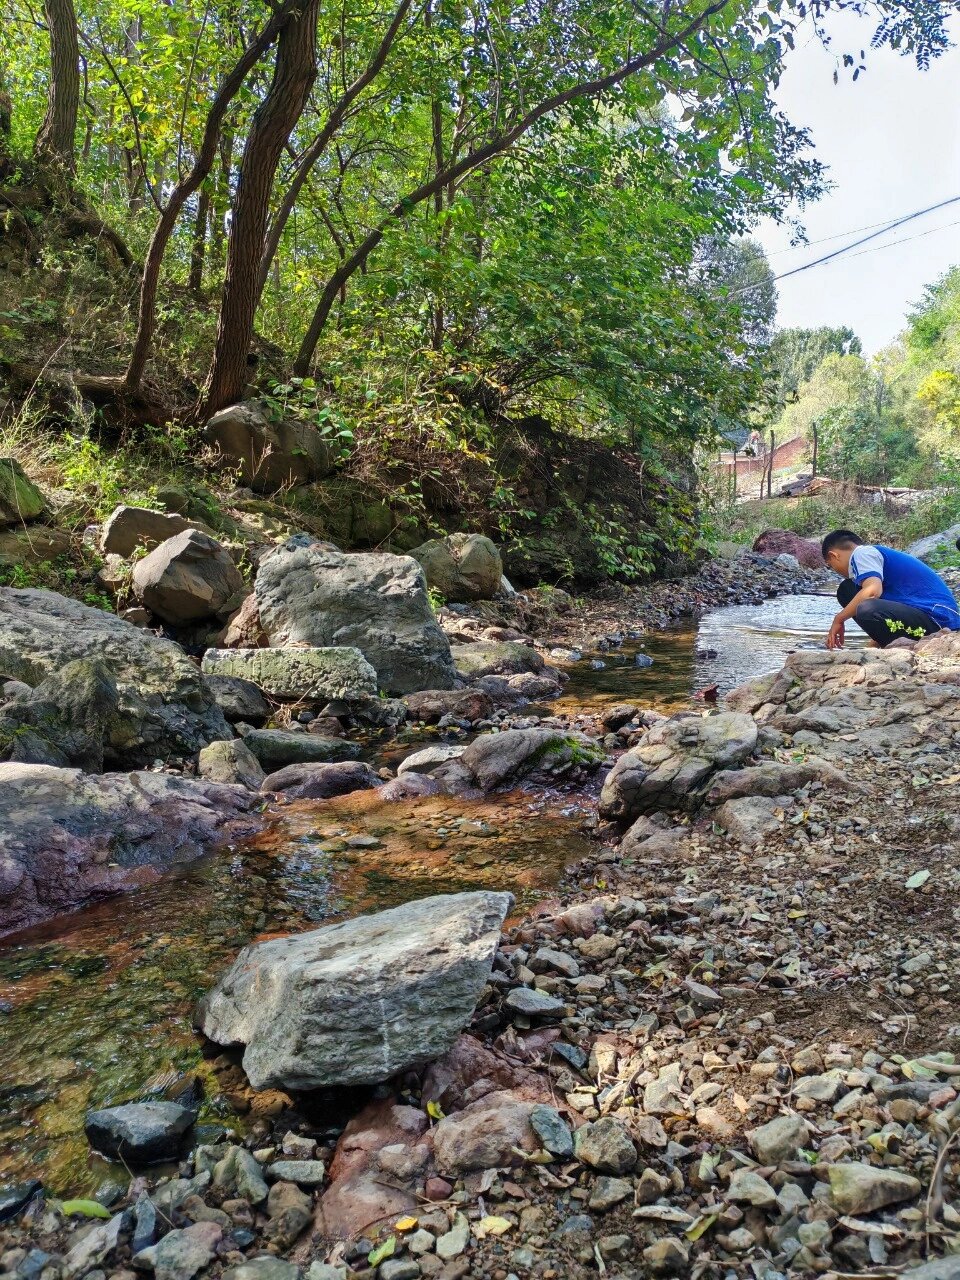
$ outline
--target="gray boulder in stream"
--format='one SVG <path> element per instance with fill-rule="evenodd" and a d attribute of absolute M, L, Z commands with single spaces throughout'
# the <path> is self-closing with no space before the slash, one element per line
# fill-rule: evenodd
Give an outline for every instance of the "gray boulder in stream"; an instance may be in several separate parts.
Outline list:
<path fill-rule="evenodd" d="M 244 949 L 226 975 L 201 1002 L 195 1024 L 215 1044 L 244 1047 L 243 1066 L 253 1087 L 305 1090 L 329 1086 L 377 1084 L 447 1053 L 470 1017 L 490 973 L 503 922 L 513 900 L 511 894 L 482 891 L 432 897 L 295 936 L 271 939 Z"/>
<path fill-rule="evenodd" d="M 757 744 L 758 728 L 752 716 L 738 712 L 724 712 L 711 716 L 681 714 L 661 722 L 646 732 L 638 744 L 620 758 L 606 778 L 600 797 L 600 814 L 626 824 L 643 814 L 663 810 L 687 810 L 696 808 L 703 800 L 716 774 L 743 764 L 752 754 Z"/>
<path fill-rule="evenodd" d="M 85 724 L 94 700 L 107 709 L 100 747 L 93 747 L 92 759 L 101 748 L 104 761 L 121 763 L 127 768 L 152 764 L 156 758 L 192 754 L 213 740 L 231 737 L 226 719 L 197 668 L 180 646 L 106 612 L 46 590 L 0 588 L 0 677 L 22 681 L 33 688 L 53 678 L 36 701 L 64 702 L 56 693 L 57 678 L 66 674 L 67 664 L 97 663 L 97 672 L 74 666 L 71 696 L 82 699 Z M 38 712 L 35 704 L 23 713 L 33 730 Z M 106 688 L 103 677 L 115 685 L 115 692 Z"/>
<path fill-rule="evenodd" d="M 412 557 L 370 552 L 349 554 L 331 550 L 306 535 L 297 535 L 264 557 L 254 585 L 260 620 L 272 647 L 309 646 L 344 646 L 357 648 L 376 671 L 380 687 L 390 694 L 400 695 L 423 689 L 452 689 L 456 676 L 447 639 L 433 615 L 422 570 Z"/>

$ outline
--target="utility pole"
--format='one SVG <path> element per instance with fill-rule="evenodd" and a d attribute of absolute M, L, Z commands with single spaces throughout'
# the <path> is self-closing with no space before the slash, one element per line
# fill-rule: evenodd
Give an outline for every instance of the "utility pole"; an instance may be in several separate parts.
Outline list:
<path fill-rule="evenodd" d="M 817 475 L 819 435 L 817 424 L 814 424 L 812 429 L 813 433 L 813 447 L 812 470 L 812 478 L 815 479 Z"/>
<path fill-rule="evenodd" d="M 770 450 L 767 473 L 767 496 L 769 499 L 772 495 L 772 478 L 774 458 L 776 443 L 775 431 L 771 430 L 770 435 Z"/>

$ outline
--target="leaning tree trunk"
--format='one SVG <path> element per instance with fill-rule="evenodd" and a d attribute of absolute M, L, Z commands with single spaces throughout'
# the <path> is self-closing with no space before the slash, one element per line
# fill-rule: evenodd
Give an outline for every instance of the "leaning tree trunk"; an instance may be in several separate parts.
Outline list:
<path fill-rule="evenodd" d="M 0 67 L 0 177 L 6 177 L 6 167 L 10 159 L 10 139 L 12 124 L 12 100 L 5 87 L 3 76 L 2 67 Z"/>
<path fill-rule="evenodd" d="M 284 149 L 308 99 L 317 72 L 316 49 L 319 0 L 307 0 L 300 14 L 286 26 L 278 41 L 273 78 L 269 92 L 254 117 L 239 168 L 216 343 L 206 389 L 201 397 L 199 416 L 204 417 L 241 398 L 248 376 L 248 360 L 259 294 L 259 276 L 275 176 Z"/>
<path fill-rule="evenodd" d="M 205 184 L 201 189 L 199 194 L 192 238 L 188 286 L 193 293 L 197 294 L 201 293 L 206 252 L 207 230 L 211 201 L 209 186 Z"/>
<path fill-rule="evenodd" d="M 45 13 L 49 32 L 50 66 L 46 113 L 35 141 L 37 159 L 55 166 L 72 178 L 75 171 L 75 138 L 81 89 L 78 28 L 73 0 L 45 0 Z"/>

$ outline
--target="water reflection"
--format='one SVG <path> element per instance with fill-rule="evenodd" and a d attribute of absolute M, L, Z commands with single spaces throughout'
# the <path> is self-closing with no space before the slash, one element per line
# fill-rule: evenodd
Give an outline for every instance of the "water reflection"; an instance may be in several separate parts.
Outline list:
<path fill-rule="evenodd" d="M 261 934 L 296 930 L 434 893 L 484 887 L 511 888 L 521 908 L 591 848 L 581 828 L 586 808 L 550 797 L 517 793 L 484 802 L 431 798 L 386 805 L 368 792 L 323 804 L 302 803 L 284 808 L 270 829 L 244 846 L 175 870 L 151 887 L 9 938 L 0 947 L 0 996 L 14 1007 L 0 1019 L 0 1181 L 40 1169 L 49 1186 L 60 1194 L 90 1192 L 112 1168 L 90 1155 L 82 1132 L 85 1109 L 138 1098 L 151 1078 L 194 1068 L 210 1077 L 189 1021 L 195 1000 L 246 942 Z"/>
<path fill-rule="evenodd" d="M 628 642 L 619 650 L 592 655 L 566 669 L 570 677 L 562 699 L 553 705 L 562 711 L 593 710 L 624 701 L 670 713 L 690 707 L 692 694 L 715 684 L 721 696 L 746 681 L 779 669 L 788 655 L 804 648 L 823 648 L 826 633 L 838 607 L 833 595 L 784 596 L 755 605 L 734 605 L 706 611 L 698 625 L 655 634 L 636 642 Z M 861 647 L 867 639 L 852 623 L 847 630 L 847 647 Z M 637 667 L 636 654 L 652 657 L 653 666 Z M 594 669 L 590 661 L 605 663 L 602 669 Z"/>

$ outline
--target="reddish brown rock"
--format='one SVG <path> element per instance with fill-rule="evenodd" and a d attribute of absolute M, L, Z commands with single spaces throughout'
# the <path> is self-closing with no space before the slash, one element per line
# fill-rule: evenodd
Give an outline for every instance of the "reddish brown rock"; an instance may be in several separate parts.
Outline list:
<path fill-rule="evenodd" d="M 433 1133 L 434 1151 L 438 1170 L 443 1176 L 456 1177 L 476 1170 L 509 1167 L 523 1162 L 517 1151 L 535 1152 L 540 1145 L 530 1123 L 530 1117 L 534 1104 L 520 1100 L 508 1092 L 494 1093 L 440 1121 Z"/>
<path fill-rule="evenodd" d="M 784 553 L 795 556 L 802 566 L 812 569 L 821 569 L 825 566 L 818 542 L 804 538 L 792 531 L 779 529 L 770 529 L 762 532 L 753 543 L 753 551 L 766 557 L 771 558 Z"/>
<path fill-rule="evenodd" d="M 244 600 L 240 607 L 230 617 L 220 643 L 223 648 L 263 648 L 269 646 L 269 640 L 260 622 L 258 604 L 255 596 L 252 592 Z"/>
<path fill-rule="evenodd" d="M 416 1147 L 429 1126 L 427 1114 L 415 1108 L 399 1105 L 389 1099 L 370 1103 L 349 1123 L 340 1139 L 329 1171 L 330 1186 L 322 1196 L 317 1209 L 316 1226 L 325 1236 L 335 1239 L 352 1239 L 375 1224 L 417 1212 L 416 1186 L 408 1189 L 386 1185 L 378 1158 L 382 1148 L 400 1145 Z"/>
<path fill-rule="evenodd" d="M 435 723 L 445 716 L 450 715 L 472 722 L 488 718 L 493 713 L 494 705 L 489 695 L 479 690 L 470 688 L 459 690 L 426 690 L 407 695 L 403 700 L 408 709 L 411 720 L 429 723 Z"/>
<path fill-rule="evenodd" d="M 519 1099 L 531 1102 L 552 1102 L 550 1087 L 547 1079 L 509 1059 L 503 1054 L 487 1048 L 471 1035 L 461 1035 L 447 1053 L 430 1065 L 424 1078 L 422 1093 L 423 1102 L 437 1102 L 444 1112 L 458 1110 L 477 1102 L 488 1095 L 506 1090 Z"/>

